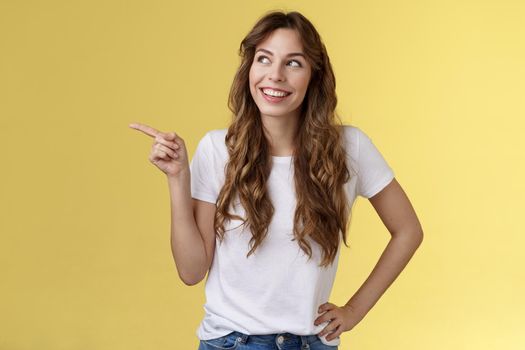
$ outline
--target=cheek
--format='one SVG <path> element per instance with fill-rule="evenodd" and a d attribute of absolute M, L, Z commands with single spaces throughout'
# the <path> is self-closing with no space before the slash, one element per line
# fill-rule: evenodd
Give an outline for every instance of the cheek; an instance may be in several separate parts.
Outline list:
<path fill-rule="evenodd" d="M 296 90 L 299 95 L 304 95 L 306 92 L 308 88 L 308 80 L 299 80 L 301 81 L 297 81 L 295 85 L 296 86 Z"/>
<path fill-rule="evenodd" d="M 252 86 L 257 83 L 257 77 L 256 70 L 253 68 L 251 68 L 249 72 L 249 80 L 250 86 Z"/>
<path fill-rule="evenodd" d="M 260 74 L 262 73 L 256 69 L 252 68 L 251 67 L 249 74 L 249 83 L 250 91 L 253 97 L 254 98 L 255 98 L 258 91 L 257 92 L 257 87 L 256 85 L 260 83 L 264 77 L 265 76 Z"/>
<path fill-rule="evenodd" d="M 257 68 L 252 67 L 250 70 L 249 75 L 249 79 L 251 84 L 257 84 L 261 77 L 261 72 L 257 70 Z"/>
<path fill-rule="evenodd" d="M 252 70 L 250 70 L 249 75 L 249 87 L 252 94 L 254 93 L 255 88 L 254 86 L 256 82 L 255 77 Z"/>
<path fill-rule="evenodd" d="M 310 82 L 310 76 L 305 76 L 304 78 L 303 76 L 302 83 L 301 81 L 304 90 L 306 91 Z"/>

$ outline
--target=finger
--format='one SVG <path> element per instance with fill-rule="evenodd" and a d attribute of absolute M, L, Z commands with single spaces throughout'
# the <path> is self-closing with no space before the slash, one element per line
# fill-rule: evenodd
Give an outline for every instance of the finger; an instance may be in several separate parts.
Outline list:
<path fill-rule="evenodd" d="M 164 149 L 161 149 L 161 147 L 167 147 L 157 143 L 153 145 L 151 154 L 150 158 L 153 160 L 163 159 L 168 161 L 174 159 L 169 155 L 172 151 L 171 149 L 169 152 Z"/>
<path fill-rule="evenodd" d="M 179 147 L 183 147 L 181 146 L 184 145 L 184 140 L 174 132 L 169 132 L 165 133 L 160 131 L 158 136 L 164 139 L 164 140 L 171 141 L 178 145 Z"/>
<path fill-rule="evenodd" d="M 156 150 L 152 155 L 150 160 L 154 162 L 160 159 L 168 161 L 172 159 L 165 151 L 161 150 Z"/>
<path fill-rule="evenodd" d="M 129 124 L 129 128 L 130 127 L 137 130 L 141 131 L 146 134 L 150 136 L 155 137 L 162 134 L 163 133 L 154 128 L 144 124 L 136 123 L 133 123 Z"/>
<path fill-rule="evenodd" d="M 173 150 L 166 146 L 161 144 L 157 144 L 156 147 L 156 149 L 163 152 L 168 155 L 172 158 L 176 158 L 178 157 L 177 153 Z"/>
<path fill-rule="evenodd" d="M 318 309 L 318 313 L 322 313 L 323 311 L 324 304 L 323 304 L 321 305 L 320 305 Z"/>
<path fill-rule="evenodd" d="M 336 305 L 332 303 L 328 302 L 324 304 L 323 309 L 324 310 L 330 310 L 336 307 Z"/>
<path fill-rule="evenodd" d="M 335 305 L 329 302 L 327 302 L 325 303 L 320 305 L 318 309 L 318 313 L 332 309 Z"/>
<path fill-rule="evenodd" d="M 155 137 L 155 141 L 159 143 L 169 147 L 173 149 L 177 149 L 181 147 L 175 142 L 169 141 L 167 140 L 163 137 L 159 135 L 158 135 Z"/>
<path fill-rule="evenodd" d="M 179 138 L 177 134 L 174 132 L 168 132 L 164 134 L 164 137 L 168 140 L 174 140 Z"/>
<path fill-rule="evenodd" d="M 332 333 L 326 336 L 326 340 L 329 341 L 330 341 L 338 337 L 342 333 L 341 329 L 341 325 L 338 325 Z"/>
<path fill-rule="evenodd" d="M 169 132 L 164 134 L 164 138 L 168 140 L 170 140 L 176 143 L 180 146 L 181 146 L 184 144 L 184 140 L 178 135 L 174 132 Z"/>
<path fill-rule="evenodd" d="M 335 318 L 334 312 L 332 311 L 327 311 L 322 314 L 322 315 L 315 319 L 314 324 L 316 326 L 327 321 L 329 321 L 334 318 Z"/>
<path fill-rule="evenodd" d="M 326 334 L 330 333 L 336 329 L 339 325 L 339 324 L 334 321 L 332 321 L 319 333 L 318 334 L 319 336 L 323 336 Z"/>

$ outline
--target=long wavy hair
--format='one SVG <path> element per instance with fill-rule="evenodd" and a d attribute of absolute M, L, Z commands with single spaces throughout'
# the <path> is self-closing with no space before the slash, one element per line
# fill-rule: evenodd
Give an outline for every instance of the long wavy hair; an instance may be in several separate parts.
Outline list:
<path fill-rule="evenodd" d="M 250 92 L 249 73 L 255 54 L 255 47 L 278 28 L 294 29 L 299 33 L 306 57 L 312 68 L 312 75 L 300 111 L 300 119 L 293 157 L 296 200 L 293 234 L 301 249 L 311 258 L 312 252 L 307 236 L 322 247 L 323 256 L 320 266 L 328 266 L 336 258 L 340 235 L 347 247 L 346 232 L 350 217 L 350 210 L 344 187 L 351 175 L 347 167 L 342 123 L 335 111 L 337 100 L 335 89 L 335 78 L 325 46 L 312 23 L 298 12 L 272 11 L 260 18 L 253 28 L 240 43 L 239 54 L 241 62 L 236 73 L 229 93 L 228 106 L 233 114 L 233 120 L 227 131 L 225 140 L 230 158 L 225 168 L 225 182 L 218 196 L 214 227 L 222 243 L 225 232 L 224 225 L 226 220 L 239 219 L 248 227 L 252 234 L 247 258 L 253 253 L 266 237 L 274 211 L 266 185 L 271 171 L 272 161 L 268 143 L 264 135 L 260 112 Z M 231 214 L 228 210 L 237 197 L 245 210 L 246 218 Z"/>

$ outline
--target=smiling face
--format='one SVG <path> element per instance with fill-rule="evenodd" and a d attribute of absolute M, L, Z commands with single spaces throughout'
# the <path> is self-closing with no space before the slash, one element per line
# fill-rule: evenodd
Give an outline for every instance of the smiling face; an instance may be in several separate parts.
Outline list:
<path fill-rule="evenodd" d="M 279 28 L 272 32 L 268 38 L 256 46 L 254 59 L 249 72 L 249 84 L 251 94 L 260 112 L 262 117 L 298 117 L 301 105 L 307 90 L 311 75 L 311 67 L 305 57 L 299 35 L 296 30 L 285 28 Z M 263 88 L 274 88 L 287 92 L 285 97 L 275 97 L 264 95 Z M 272 95 L 283 94 L 277 91 Z M 273 93 L 264 89 L 269 94 Z"/>

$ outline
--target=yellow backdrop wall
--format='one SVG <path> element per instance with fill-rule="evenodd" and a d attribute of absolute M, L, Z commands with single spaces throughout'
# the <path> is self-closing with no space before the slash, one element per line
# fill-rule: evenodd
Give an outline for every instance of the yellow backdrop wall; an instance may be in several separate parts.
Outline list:
<path fill-rule="evenodd" d="M 338 111 L 345 121 L 366 131 L 391 165 L 417 211 L 426 237 L 408 266 L 358 326 L 342 335 L 341 349 L 525 349 L 525 279 L 523 251 L 525 236 L 521 220 L 524 208 L 525 46 L 525 2 L 515 0 L 455 1 L 206 1 L 5 1 L 0 1 L 0 350 L 125 349 L 197 349 L 196 329 L 204 314 L 204 282 L 190 288 L 179 281 L 170 249 L 169 195 L 165 176 L 147 160 L 152 140 L 127 127 L 130 122 L 141 122 L 165 130 L 174 130 L 184 138 L 191 155 L 206 130 L 226 127 L 231 119 L 226 100 L 239 59 L 236 52 L 243 37 L 263 13 L 272 9 L 299 10 L 315 24 L 327 47 L 337 77 Z M 359 198 L 349 233 L 351 249 L 343 249 L 331 301 L 342 306 L 365 280 L 391 237 L 368 201 Z"/>

